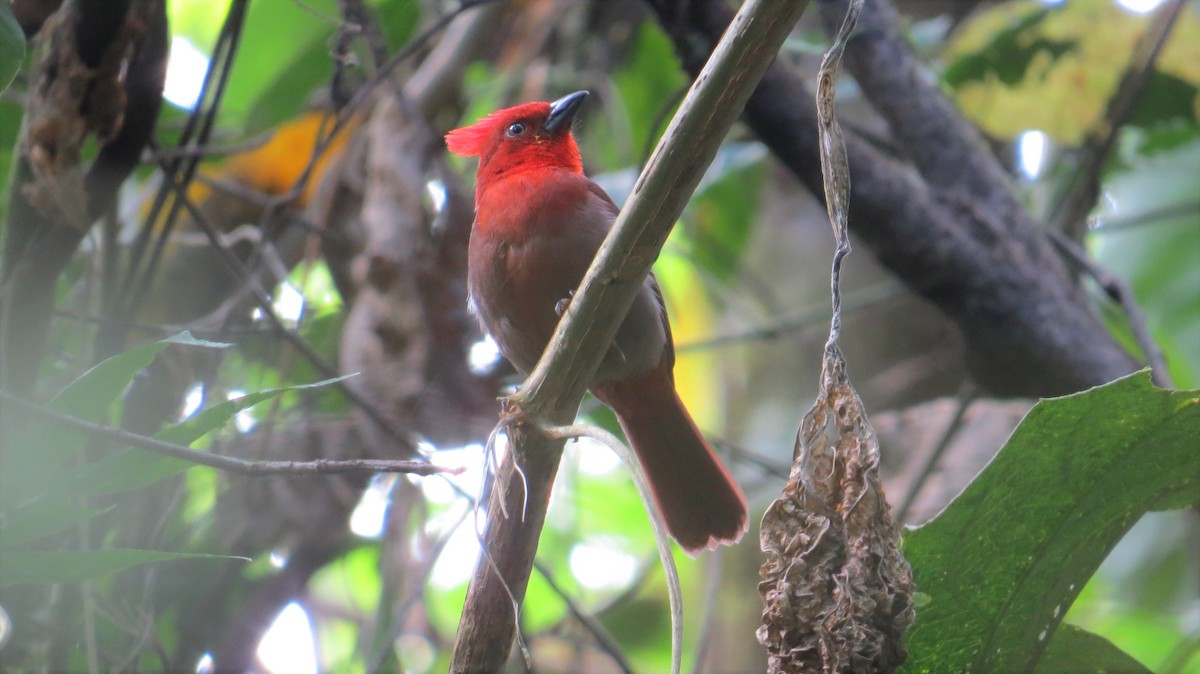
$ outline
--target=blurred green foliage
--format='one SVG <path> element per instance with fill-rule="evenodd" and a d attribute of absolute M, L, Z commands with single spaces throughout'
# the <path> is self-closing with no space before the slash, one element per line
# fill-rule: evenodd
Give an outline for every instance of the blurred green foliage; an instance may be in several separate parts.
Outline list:
<path fill-rule="evenodd" d="M 25 54 L 25 41 L 23 33 L 12 12 L 11 6 L 7 3 L 0 3 L 0 93 L 6 90 L 9 84 L 18 71 Z"/>
<path fill-rule="evenodd" d="M 69 583 L 106 575 L 131 567 L 156 561 L 213 556 L 196 553 L 119 549 L 72 551 L 38 549 L 37 542 L 70 527 L 80 525 L 108 512 L 107 508 L 76 507 L 70 494 L 103 494 L 132 490 L 164 479 L 196 464 L 156 455 L 139 448 L 111 451 L 97 461 L 82 464 L 78 459 L 89 437 L 76 429 L 48 423 L 30 424 L 28 432 L 20 433 L 0 458 L 0 565 L 3 569 L 0 585 Z M 102 361 L 52 398 L 47 408 L 83 420 L 109 423 L 115 416 L 121 397 L 133 378 L 165 348 L 173 345 L 206 348 L 229 346 L 194 339 L 186 333 L 129 350 Z M 158 434 L 155 439 L 187 446 L 227 424 L 239 411 L 281 393 L 282 389 L 249 394 L 241 399 L 212 406 Z"/>

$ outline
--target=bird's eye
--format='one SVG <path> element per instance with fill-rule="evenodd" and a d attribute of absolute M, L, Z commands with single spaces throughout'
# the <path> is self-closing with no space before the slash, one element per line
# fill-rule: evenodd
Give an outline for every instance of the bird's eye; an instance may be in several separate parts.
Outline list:
<path fill-rule="evenodd" d="M 508 126 L 506 132 L 509 137 L 515 137 L 524 133 L 527 128 L 525 124 L 520 122 L 515 122 Z"/>

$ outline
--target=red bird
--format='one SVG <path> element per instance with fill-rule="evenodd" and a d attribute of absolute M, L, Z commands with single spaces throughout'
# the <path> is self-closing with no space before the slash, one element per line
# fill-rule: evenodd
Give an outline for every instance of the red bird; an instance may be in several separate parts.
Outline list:
<path fill-rule="evenodd" d="M 610 197 L 583 173 L 581 154 L 571 131 L 572 122 L 588 93 L 582 90 L 551 103 L 535 102 L 501 110 L 446 135 L 448 150 L 462 156 L 477 156 L 476 215 L 469 243 L 468 288 L 483 325 L 513 365 L 526 374 L 534 368 L 557 325 L 564 306 L 581 281 L 620 210 Z M 745 497 L 694 424 L 675 391 L 673 375 L 674 349 L 660 290 L 651 273 L 641 288 L 590 386 L 591 393 L 613 409 L 645 471 L 659 509 L 673 538 L 690 554 L 736 542 L 748 528 Z"/>

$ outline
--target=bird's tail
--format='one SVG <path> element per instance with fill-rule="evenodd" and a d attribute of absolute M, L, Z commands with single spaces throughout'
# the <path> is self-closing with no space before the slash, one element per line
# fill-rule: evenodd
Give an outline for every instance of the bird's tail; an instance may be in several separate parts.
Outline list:
<path fill-rule="evenodd" d="M 705 549 L 715 549 L 718 545 L 736 543 L 747 529 L 747 506 L 744 494 L 721 463 L 710 444 L 703 438 L 677 395 L 669 369 L 659 368 L 644 375 L 593 387 L 593 393 L 614 410 L 645 472 L 659 510 L 670 533 L 685 551 L 693 555 Z"/>

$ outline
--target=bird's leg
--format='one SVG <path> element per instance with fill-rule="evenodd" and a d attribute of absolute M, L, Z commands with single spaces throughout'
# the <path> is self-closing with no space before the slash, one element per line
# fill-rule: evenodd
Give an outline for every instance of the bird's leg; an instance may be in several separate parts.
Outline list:
<path fill-rule="evenodd" d="M 568 296 L 558 301 L 555 305 L 554 309 L 557 316 L 561 318 L 564 314 L 574 296 L 574 290 L 568 290 Z"/>

